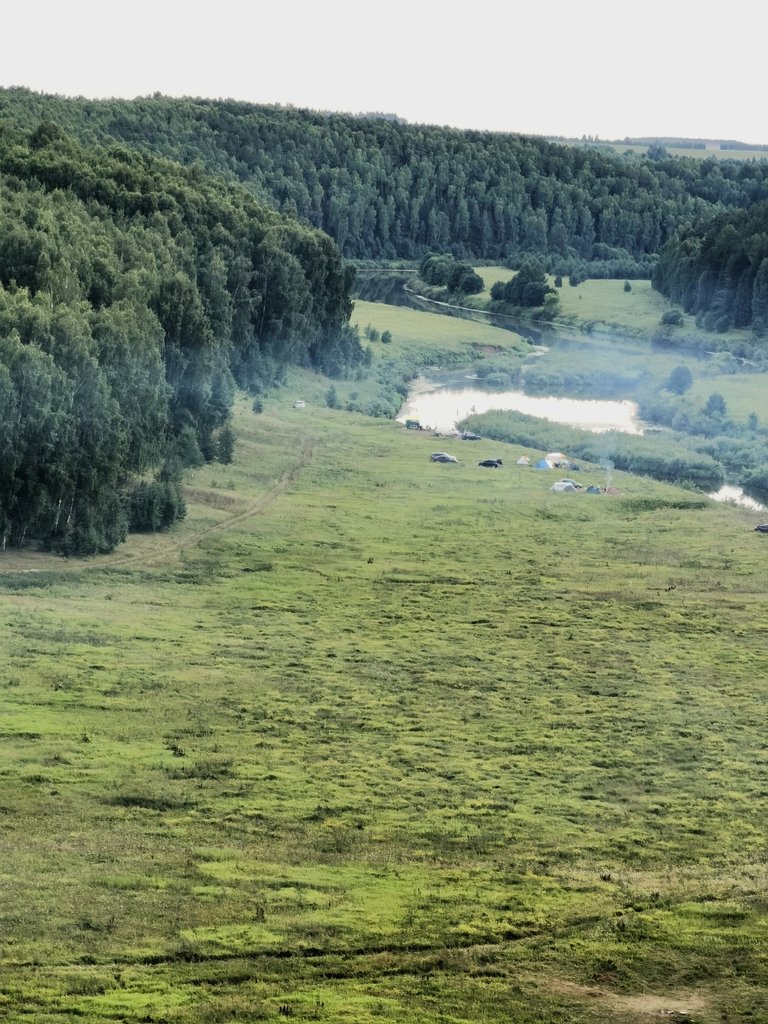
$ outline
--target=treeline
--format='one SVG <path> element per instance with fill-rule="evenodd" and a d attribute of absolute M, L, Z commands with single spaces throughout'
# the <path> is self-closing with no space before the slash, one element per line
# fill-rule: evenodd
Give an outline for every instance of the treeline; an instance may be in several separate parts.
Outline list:
<path fill-rule="evenodd" d="M 562 145 L 517 135 L 404 124 L 396 121 L 224 101 L 151 97 L 131 101 L 68 99 L 15 89 L 0 91 L 0 119 L 32 128 L 46 118 L 88 142 L 115 141 L 211 170 L 247 185 L 256 196 L 284 212 L 333 236 L 346 257 L 358 259 L 422 258 L 425 254 L 449 252 L 461 259 L 504 261 L 529 252 L 561 260 L 559 272 L 570 273 L 577 262 L 587 273 L 595 260 L 604 276 L 635 276 L 630 270 L 660 250 L 678 225 L 727 207 L 743 207 L 768 197 L 768 162 L 671 157 L 658 146 L 646 157 Z"/>
<path fill-rule="evenodd" d="M 752 326 L 754 333 L 762 336 L 768 327 L 768 202 L 758 202 L 746 209 L 726 211 L 707 221 L 681 227 L 663 250 L 653 276 L 654 287 L 696 317 L 698 325 L 709 330 L 723 331 Z"/>
<path fill-rule="evenodd" d="M 48 121 L 28 132 L 5 126 L 0 133 L 0 549 L 33 538 L 65 554 L 106 551 L 122 540 L 130 527 L 152 530 L 185 514 L 178 480 L 181 466 L 232 455 L 228 420 L 235 384 L 254 389 L 271 382 L 287 362 L 309 364 L 337 376 L 365 359 L 361 344 L 348 325 L 350 273 L 332 239 L 265 208 L 246 189 L 123 147 L 81 146 Z"/>

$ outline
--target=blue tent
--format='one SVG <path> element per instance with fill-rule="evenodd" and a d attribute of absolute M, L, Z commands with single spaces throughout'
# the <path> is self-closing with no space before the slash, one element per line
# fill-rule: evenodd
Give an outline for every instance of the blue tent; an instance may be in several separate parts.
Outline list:
<path fill-rule="evenodd" d="M 542 459 L 535 463 L 534 468 L 539 469 L 551 469 L 553 468 L 550 462 L 546 459 Z"/>

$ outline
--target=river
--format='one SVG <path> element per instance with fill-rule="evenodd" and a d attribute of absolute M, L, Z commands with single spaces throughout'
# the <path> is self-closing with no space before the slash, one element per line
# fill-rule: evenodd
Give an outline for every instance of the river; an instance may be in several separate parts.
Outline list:
<path fill-rule="evenodd" d="M 398 414 L 397 420 L 415 419 L 435 430 L 448 431 L 455 429 L 458 422 L 471 414 L 493 410 L 516 411 L 566 425 L 597 432 L 616 430 L 642 436 L 644 426 L 637 416 L 637 405 L 630 401 L 582 400 L 554 397 L 527 396 L 523 391 L 492 389 L 484 386 L 481 380 L 464 372 L 436 372 L 426 376 L 420 376 L 413 381 L 408 398 Z"/>
<path fill-rule="evenodd" d="M 496 410 L 511 410 L 596 432 L 615 430 L 641 436 L 646 426 L 637 416 L 637 406 L 633 401 L 585 400 L 529 396 L 520 391 L 502 391 L 485 387 L 478 378 L 463 372 L 443 373 L 436 371 L 414 379 L 407 399 L 398 415 L 397 420 L 416 419 L 436 430 L 446 432 L 455 429 L 456 423 L 470 414 Z M 512 316 L 498 316 L 436 302 L 414 293 L 407 287 L 407 281 L 402 281 L 397 285 L 395 301 L 419 309 L 425 309 L 478 320 L 518 332 L 532 344 L 570 347 L 580 345 L 578 338 L 565 338 L 561 332 L 544 323 L 533 326 Z M 732 503 L 759 512 L 767 512 L 768 508 L 749 496 L 737 485 L 724 485 L 720 490 L 707 495 L 713 500 Z M 612 355 L 616 351 L 618 338 L 609 342 Z"/>
<path fill-rule="evenodd" d="M 707 496 L 717 501 L 732 503 L 758 512 L 763 512 L 768 511 L 768 508 L 746 494 L 740 487 L 729 485 L 724 485 L 719 491 L 711 493 Z"/>
<path fill-rule="evenodd" d="M 443 372 L 435 371 L 428 376 L 420 376 L 412 382 L 408 398 L 398 413 L 397 420 L 416 419 L 433 431 L 446 432 L 455 431 L 457 423 L 469 415 L 493 410 L 516 411 L 566 425 L 596 432 L 615 430 L 641 436 L 646 425 L 637 417 L 637 406 L 633 401 L 587 400 L 529 396 L 520 391 L 489 389 L 475 376 L 462 371 Z M 759 512 L 768 511 L 765 506 L 745 494 L 739 486 L 727 485 L 708 495 L 713 500 L 732 503 Z"/>

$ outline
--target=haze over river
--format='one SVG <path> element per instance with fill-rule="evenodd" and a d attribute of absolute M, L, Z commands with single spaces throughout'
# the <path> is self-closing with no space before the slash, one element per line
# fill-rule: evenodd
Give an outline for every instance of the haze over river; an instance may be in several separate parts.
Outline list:
<path fill-rule="evenodd" d="M 615 430 L 642 436 L 645 425 L 637 416 L 637 406 L 633 401 L 587 400 L 532 396 L 519 391 L 488 388 L 477 378 L 462 371 L 445 372 L 435 371 L 428 376 L 419 376 L 412 383 L 408 398 L 401 408 L 397 418 L 401 423 L 408 419 L 415 419 L 434 431 L 447 432 L 456 429 L 456 424 L 468 415 L 493 410 L 512 410 L 566 425 L 597 432 Z M 715 500 L 731 502 L 761 512 L 767 509 L 735 486 L 726 486 L 708 496 Z"/>
<path fill-rule="evenodd" d="M 412 418 L 434 430 L 447 431 L 455 429 L 458 422 L 468 415 L 493 410 L 510 410 L 597 432 L 615 430 L 638 435 L 643 433 L 643 424 L 637 418 L 637 405 L 630 401 L 582 400 L 554 397 L 527 396 L 523 391 L 493 389 L 484 386 L 481 380 L 464 372 L 442 372 L 436 371 L 427 376 L 420 376 L 413 381 L 409 395 L 397 418 L 401 421 Z"/>

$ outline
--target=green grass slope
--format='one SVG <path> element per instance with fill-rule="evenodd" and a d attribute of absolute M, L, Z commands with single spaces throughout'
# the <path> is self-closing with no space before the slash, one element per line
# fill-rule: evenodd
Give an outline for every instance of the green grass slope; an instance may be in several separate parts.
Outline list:
<path fill-rule="evenodd" d="M 648 337 L 660 328 L 662 314 L 676 307 L 652 287 L 649 280 L 632 280 L 630 292 L 624 291 L 624 281 L 611 279 L 587 279 L 573 287 L 566 277 L 556 290 L 560 306 L 554 321 L 558 327 L 571 326 L 582 329 L 589 324 L 591 330 L 611 330 L 624 336 Z M 490 303 L 490 291 L 495 282 L 511 280 L 515 272 L 502 266 L 474 267 L 484 282 L 484 290 L 473 302 L 482 307 Z M 693 317 L 685 317 L 687 328 L 695 330 Z M 554 276 L 548 275 L 549 286 L 554 288 Z"/>
<path fill-rule="evenodd" d="M 267 1020 L 418 1024 L 529 1021 L 757 1020 L 767 1013 L 765 816 L 768 774 L 765 752 L 767 539 L 753 532 L 751 515 L 669 487 L 615 473 L 621 495 L 552 494 L 551 475 L 513 465 L 516 447 L 453 442 L 458 465 L 431 464 L 434 438 L 322 405 L 316 379 L 294 375 L 258 417 L 241 400 L 234 465 L 202 468 L 189 481 L 189 518 L 167 538 L 134 539 L 112 556 L 86 563 L 19 554 L 0 558 L 0 823 L 0 1015 L 7 1022 L 172 1022 L 182 1024 Z M 476 461 L 502 451 L 510 466 L 488 473 Z"/>

